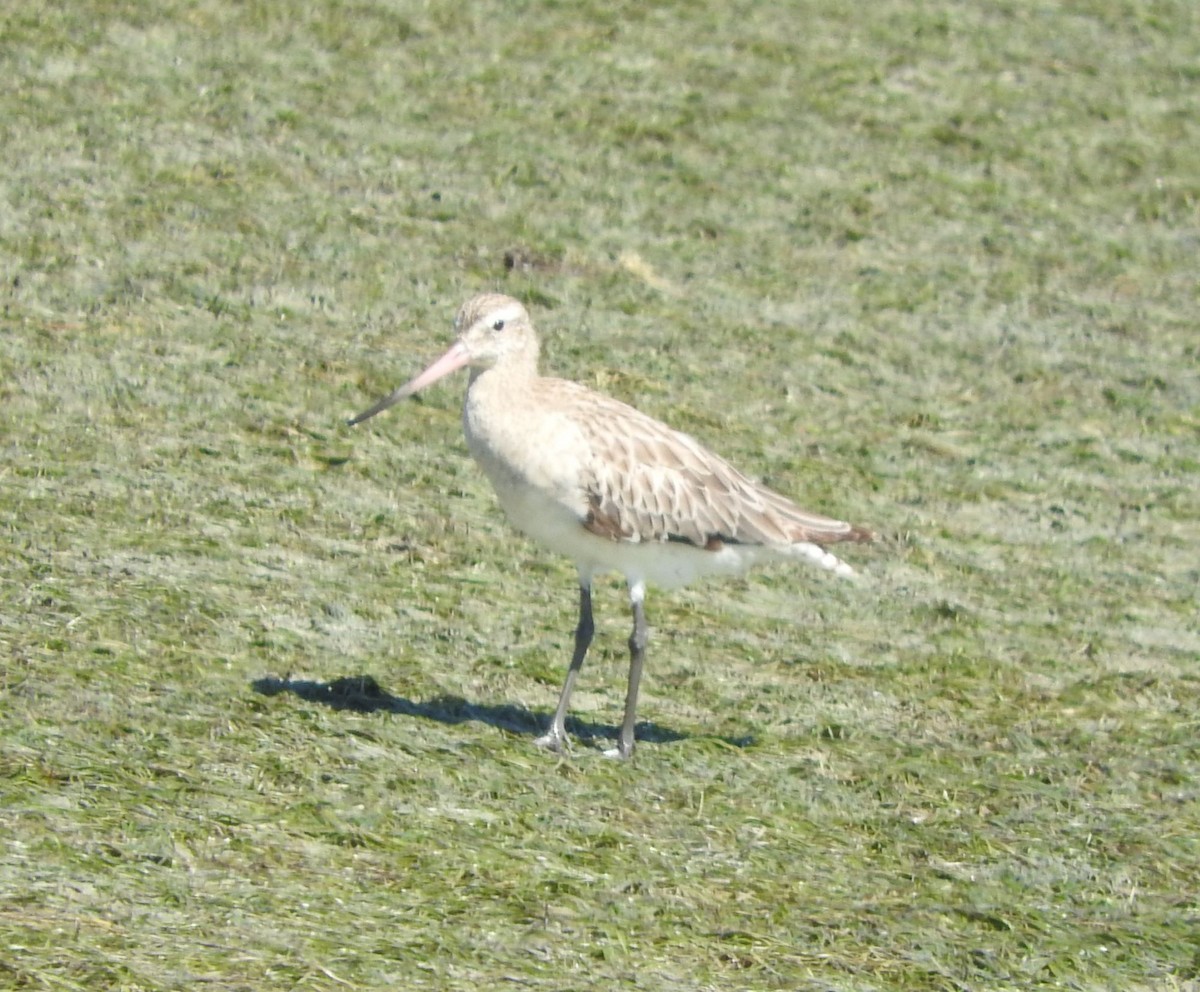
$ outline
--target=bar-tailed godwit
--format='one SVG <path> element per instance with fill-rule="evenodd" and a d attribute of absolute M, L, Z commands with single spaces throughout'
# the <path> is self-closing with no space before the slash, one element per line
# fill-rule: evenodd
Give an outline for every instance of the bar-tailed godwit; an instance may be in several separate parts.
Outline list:
<path fill-rule="evenodd" d="M 647 639 L 643 602 L 647 584 L 673 588 L 706 575 L 739 573 L 759 561 L 800 559 L 845 576 L 854 572 L 825 548 L 832 543 L 871 540 L 869 530 L 803 510 L 784 497 L 754 482 L 689 437 L 623 403 L 564 380 L 538 375 L 539 341 L 526 310 L 515 298 L 483 293 L 463 304 L 456 318 L 457 342 L 421 374 L 349 421 L 357 425 L 465 365 L 471 370 L 462 417 L 469 450 L 488 476 L 511 522 L 531 537 L 574 560 L 579 573 L 580 605 L 573 655 L 550 727 L 536 743 L 559 752 L 567 743 L 565 724 L 571 693 L 593 636 L 591 585 L 595 574 L 613 570 L 626 576 L 633 613 L 628 684 L 624 715 L 614 756 L 629 758 L 634 748 L 636 705 Z"/>

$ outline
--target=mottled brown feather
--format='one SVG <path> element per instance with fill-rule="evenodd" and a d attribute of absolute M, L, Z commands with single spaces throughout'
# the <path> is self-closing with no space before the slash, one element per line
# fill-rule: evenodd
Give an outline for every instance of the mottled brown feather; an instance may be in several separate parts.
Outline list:
<path fill-rule="evenodd" d="M 588 510 L 584 525 L 590 532 L 613 540 L 634 542 L 683 541 L 714 552 L 729 543 L 776 546 L 807 542 L 821 546 L 844 541 L 869 541 L 873 536 L 869 530 L 803 510 L 786 498 L 754 482 L 694 440 L 627 405 L 566 380 L 543 378 L 535 381 L 540 401 L 569 412 L 587 444 L 581 483 Z"/>

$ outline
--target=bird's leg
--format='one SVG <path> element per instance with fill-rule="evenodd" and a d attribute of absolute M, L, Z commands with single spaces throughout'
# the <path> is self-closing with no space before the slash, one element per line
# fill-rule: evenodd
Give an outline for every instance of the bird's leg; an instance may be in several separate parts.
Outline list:
<path fill-rule="evenodd" d="M 625 711 L 616 749 L 606 753 L 610 756 L 625 759 L 630 758 L 634 752 L 636 708 L 646 646 L 648 641 L 648 631 L 643 608 L 645 588 L 641 581 L 630 584 L 630 596 L 634 622 L 633 630 L 629 639 L 630 663 Z"/>
<path fill-rule="evenodd" d="M 594 633 L 590 583 L 581 579 L 580 588 L 580 605 L 579 618 L 575 633 L 575 643 L 573 657 L 563 685 L 557 707 L 548 732 L 535 740 L 535 744 L 557 752 L 563 750 L 567 741 L 565 721 L 574 684 L 583 663 Z"/>

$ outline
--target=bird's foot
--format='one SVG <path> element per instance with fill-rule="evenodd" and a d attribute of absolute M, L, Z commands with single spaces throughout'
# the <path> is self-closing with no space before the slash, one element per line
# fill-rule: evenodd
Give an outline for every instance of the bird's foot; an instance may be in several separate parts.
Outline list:
<path fill-rule="evenodd" d="M 567 749 L 567 738 L 566 733 L 552 729 L 542 736 L 535 738 L 534 743 L 536 746 L 556 753 L 564 753 Z"/>
<path fill-rule="evenodd" d="M 627 746 L 622 743 L 616 747 L 607 749 L 602 752 L 605 758 L 616 760 L 627 760 L 631 758 L 633 753 L 633 748 L 632 744 Z"/>

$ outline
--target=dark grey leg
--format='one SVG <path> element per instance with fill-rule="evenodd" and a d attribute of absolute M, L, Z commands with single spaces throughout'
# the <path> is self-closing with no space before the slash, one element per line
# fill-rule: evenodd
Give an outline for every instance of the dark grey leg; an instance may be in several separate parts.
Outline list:
<path fill-rule="evenodd" d="M 573 657 L 561 691 L 557 707 L 548 732 L 535 740 L 536 745 L 558 752 L 565 748 L 567 741 L 565 721 L 574 684 L 583 663 L 594 633 L 590 586 L 590 580 L 585 581 L 581 576 L 579 618 L 575 634 L 575 643 Z"/>
<path fill-rule="evenodd" d="M 633 755 L 635 738 L 636 709 L 645 651 L 648 640 L 648 631 L 643 608 L 644 586 L 640 581 L 630 585 L 630 594 L 634 623 L 633 630 L 629 639 L 630 665 L 624 717 L 615 752 L 609 752 L 610 756 L 628 759 Z"/>

